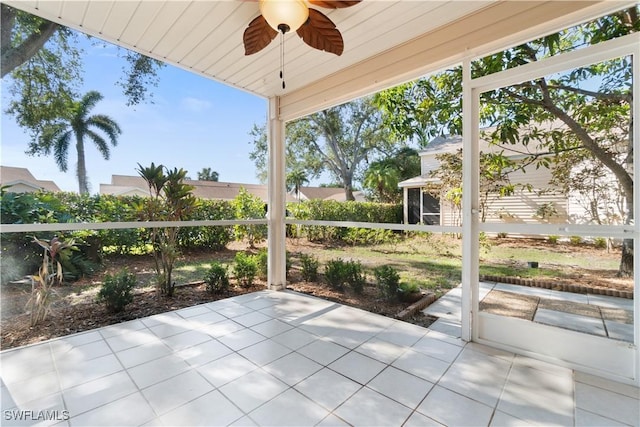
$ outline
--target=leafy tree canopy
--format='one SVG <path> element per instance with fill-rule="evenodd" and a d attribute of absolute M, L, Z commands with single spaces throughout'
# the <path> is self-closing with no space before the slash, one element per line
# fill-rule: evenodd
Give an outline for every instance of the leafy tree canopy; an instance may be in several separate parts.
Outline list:
<path fill-rule="evenodd" d="M 11 76 L 11 84 L 8 91 L 12 97 L 7 112 L 14 116 L 18 125 L 31 132 L 33 143 L 37 144 L 37 138 L 44 127 L 61 119 L 69 119 L 72 114 L 73 100 L 80 97 L 79 92 L 82 82 L 82 58 L 84 53 L 79 43 L 80 34 L 70 29 L 3 4 L 0 4 L 1 30 L 1 72 L 3 80 L 6 76 Z M 128 105 L 135 105 L 150 99 L 149 87 L 157 85 L 158 77 L 157 73 L 164 63 L 127 50 L 123 55 L 126 64 L 121 78 L 116 84 L 121 86 L 128 101 Z"/>

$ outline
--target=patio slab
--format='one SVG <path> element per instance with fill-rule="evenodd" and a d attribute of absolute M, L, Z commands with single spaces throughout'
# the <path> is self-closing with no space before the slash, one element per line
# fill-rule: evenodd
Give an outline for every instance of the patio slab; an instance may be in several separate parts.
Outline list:
<path fill-rule="evenodd" d="M 443 319 L 434 331 L 297 293 L 263 291 L 1 352 L 2 425 L 77 426 L 102 425 L 162 426 L 193 425 L 323 426 L 328 425 L 384 426 L 546 424 L 583 425 L 598 421 L 610 424 L 638 425 L 640 394 L 637 388 L 577 373 L 571 370 L 460 340 L 455 319 Z"/>

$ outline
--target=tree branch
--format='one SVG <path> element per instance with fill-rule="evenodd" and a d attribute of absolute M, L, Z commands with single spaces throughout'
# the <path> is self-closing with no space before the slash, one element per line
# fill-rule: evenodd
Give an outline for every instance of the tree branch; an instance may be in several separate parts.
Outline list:
<path fill-rule="evenodd" d="M 4 14 L 8 7 L 2 4 L 2 50 L 0 68 L 1 77 L 3 77 L 32 58 L 44 45 L 60 27 L 58 24 L 48 21 L 43 21 L 36 31 L 29 35 L 23 42 L 16 46 L 11 46 L 11 33 L 15 24 L 15 12 L 10 12 L 7 21 L 7 25 L 5 28 L 5 18 Z"/>

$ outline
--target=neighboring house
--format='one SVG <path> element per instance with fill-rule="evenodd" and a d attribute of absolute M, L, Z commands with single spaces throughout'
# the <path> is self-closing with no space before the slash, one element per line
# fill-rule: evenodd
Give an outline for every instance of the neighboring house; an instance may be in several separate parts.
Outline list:
<path fill-rule="evenodd" d="M 0 166 L 0 186 L 7 187 L 7 191 L 19 193 L 42 191 L 59 192 L 62 190 L 52 181 L 44 180 L 37 180 L 27 168 L 4 166 Z"/>
<path fill-rule="evenodd" d="M 523 171 L 516 171 L 509 174 L 509 182 L 515 185 L 516 190 L 512 195 L 500 197 L 496 194 L 490 193 L 486 200 L 485 222 L 527 223 L 556 223 L 579 222 L 585 211 L 576 203 L 575 197 L 565 193 L 550 183 L 552 177 L 550 169 L 533 165 L 526 166 Z M 437 137 L 428 144 L 427 148 L 419 153 L 421 160 L 421 175 L 399 183 L 404 195 L 404 222 L 411 224 L 423 223 L 429 225 L 461 225 L 461 210 L 442 195 L 439 190 L 440 181 L 432 176 L 432 172 L 440 166 L 438 155 L 446 153 L 458 153 L 462 148 L 462 138 L 458 136 Z M 480 151 L 487 153 L 493 150 L 504 150 L 500 146 L 492 145 L 480 139 Z M 516 161 L 525 157 L 524 155 L 510 155 L 504 154 Z M 528 149 L 522 146 L 508 146 L 524 152 Z"/>
<path fill-rule="evenodd" d="M 194 180 L 185 180 L 185 183 L 195 187 L 193 194 L 197 197 L 205 199 L 232 200 L 236 198 L 242 187 L 251 194 L 259 198 L 266 203 L 267 201 L 268 187 L 264 185 Z M 147 184 L 143 178 L 138 176 L 112 175 L 111 184 L 100 184 L 100 194 L 136 196 L 148 196 L 149 192 Z M 345 201 L 344 189 L 340 188 L 310 187 L 301 187 L 299 196 L 293 191 L 287 194 L 286 201 L 289 202 L 315 199 Z M 357 201 L 364 201 L 364 195 L 360 192 L 354 192 Z"/>
<path fill-rule="evenodd" d="M 346 200 L 344 188 L 334 187 L 300 187 L 297 194 L 294 188 L 289 194 L 293 199 L 302 201 L 318 199 L 323 200 L 329 200 L 344 201 Z M 361 191 L 354 191 L 353 194 L 356 201 L 365 201 L 365 194 Z"/>

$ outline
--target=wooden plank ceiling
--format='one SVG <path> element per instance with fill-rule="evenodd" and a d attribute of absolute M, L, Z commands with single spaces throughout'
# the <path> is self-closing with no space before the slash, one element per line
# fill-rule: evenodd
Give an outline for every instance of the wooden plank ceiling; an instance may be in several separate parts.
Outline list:
<path fill-rule="evenodd" d="M 323 10 L 336 24 L 343 34 L 345 49 L 341 57 L 310 48 L 295 34 L 287 34 L 285 41 L 285 72 L 287 87 L 283 91 L 278 74 L 280 69 L 279 44 L 277 39 L 259 53 L 249 56 L 244 55 L 242 35 L 249 22 L 259 14 L 257 2 L 185 0 L 168 1 L 130 0 L 92 0 L 54 1 L 2 0 L 7 4 L 212 79 L 263 97 L 281 96 L 284 103 L 290 105 L 289 117 L 312 110 L 314 106 L 326 106 L 348 96 L 357 95 L 385 84 L 416 77 L 418 72 L 428 71 L 430 63 L 437 64 L 484 43 L 541 25 L 570 14 L 593 9 L 603 1 L 497 1 L 485 0 L 463 1 L 387 1 L 365 0 L 360 4 L 346 9 Z M 607 8 L 611 9 L 622 2 L 608 2 Z"/>

